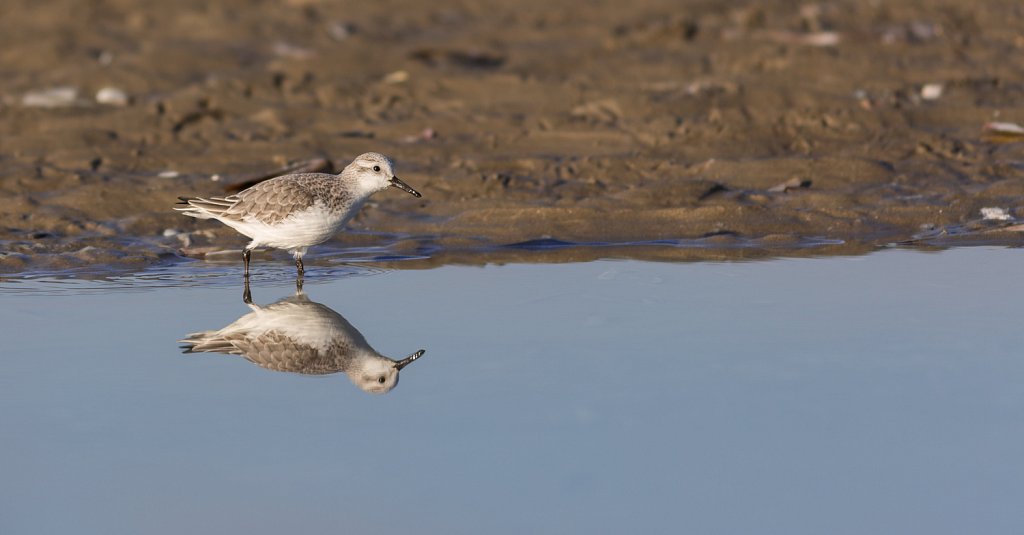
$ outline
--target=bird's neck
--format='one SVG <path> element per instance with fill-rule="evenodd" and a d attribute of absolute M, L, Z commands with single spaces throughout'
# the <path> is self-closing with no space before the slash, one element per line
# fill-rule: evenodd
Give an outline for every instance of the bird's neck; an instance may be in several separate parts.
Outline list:
<path fill-rule="evenodd" d="M 366 192 L 361 190 L 358 183 L 343 175 L 336 178 L 341 183 L 342 187 L 330 192 L 328 202 L 332 208 L 343 211 L 347 211 L 349 218 L 352 216 L 362 207 L 373 192 Z"/>

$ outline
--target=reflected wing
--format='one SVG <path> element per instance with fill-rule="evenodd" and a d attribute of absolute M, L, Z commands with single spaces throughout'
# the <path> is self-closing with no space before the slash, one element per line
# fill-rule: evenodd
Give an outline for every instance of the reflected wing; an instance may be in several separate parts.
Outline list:
<path fill-rule="evenodd" d="M 244 333 L 236 333 L 221 335 L 215 332 L 196 333 L 181 341 L 186 353 L 211 352 L 239 355 L 259 366 L 270 370 L 313 375 L 324 375 L 343 371 L 343 363 L 351 348 L 336 344 L 323 351 L 306 344 L 299 343 L 287 335 L 278 331 L 264 331 L 257 337 L 248 336 Z"/>

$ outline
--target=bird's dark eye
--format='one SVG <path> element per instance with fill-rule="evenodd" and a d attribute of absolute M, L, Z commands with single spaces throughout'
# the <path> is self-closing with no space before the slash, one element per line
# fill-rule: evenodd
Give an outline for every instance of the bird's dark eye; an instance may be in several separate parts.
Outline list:
<path fill-rule="evenodd" d="M 374 172 L 380 172 L 381 169 L 380 166 L 376 165 L 372 168 Z M 381 382 L 383 382 L 382 380 Z"/>
<path fill-rule="evenodd" d="M 385 378 L 386 377 L 382 376 L 378 378 L 378 383 L 380 384 L 384 384 L 385 382 Z"/>

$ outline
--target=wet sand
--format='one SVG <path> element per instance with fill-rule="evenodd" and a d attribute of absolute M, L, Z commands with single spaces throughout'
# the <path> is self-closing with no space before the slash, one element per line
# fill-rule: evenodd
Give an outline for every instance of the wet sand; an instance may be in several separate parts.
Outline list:
<path fill-rule="evenodd" d="M 329 2 L 187 2 L 161 6 L 142 2 L 6 1 L 0 12 L 0 271 L 7 274 L 102 265 L 131 270 L 241 247 L 247 240 L 215 222 L 188 220 L 170 210 L 178 194 L 222 194 L 226 185 L 296 162 L 322 157 L 341 165 L 369 149 L 393 156 L 402 179 L 425 194 L 420 200 L 395 192 L 380 194 L 328 248 L 377 247 L 393 258 L 419 258 L 407 265 L 517 261 L 562 261 L 607 256 L 678 260 L 866 252 L 886 244 L 1021 243 L 1020 233 L 999 230 L 1024 216 L 1024 142 L 984 138 L 982 126 L 991 121 L 1024 122 L 1024 9 L 1015 1 L 842 3 L 757 2 L 731 3 L 642 0 L 626 3 L 524 2 L 512 7 L 489 1 L 422 5 L 408 0 L 367 3 L 358 9 Z M 985 207 L 1005 208 L 1004 221 L 980 222 Z M 565 247 L 578 242 L 602 247 Z"/>

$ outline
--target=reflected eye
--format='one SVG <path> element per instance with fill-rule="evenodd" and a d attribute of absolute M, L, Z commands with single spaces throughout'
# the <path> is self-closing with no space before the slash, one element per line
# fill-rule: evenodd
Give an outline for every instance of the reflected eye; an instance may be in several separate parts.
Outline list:
<path fill-rule="evenodd" d="M 381 169 L 380 166 L 376 165 L 372 168 L 374 172 L 380 172 Z"/>
<path fill-rule="evenodd" d="M 384 384 L 385 382 L 385 378 L 386 377 L 382 376 L 378 378 L 378 383 L 380 384 Z"/>

